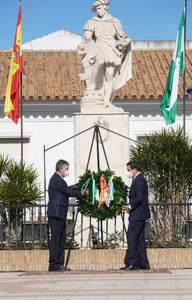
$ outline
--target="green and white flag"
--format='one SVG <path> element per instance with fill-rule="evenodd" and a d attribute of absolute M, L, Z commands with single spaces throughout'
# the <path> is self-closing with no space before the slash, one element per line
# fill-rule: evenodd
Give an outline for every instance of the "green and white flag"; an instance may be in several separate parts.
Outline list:
<path fill-rule="evenodd" d="M 175 122 L 176 113 L 177 107 L 177 101 L 178 89 L 179 77 L 183 76 L 182 75 L 182 72 L 185 68 L 184 38 L 185 32 L 185 5 L 184 7 L 179 27 L 177 35 L 177 38 L 175 47 L 173 55 L 171 62 L 167 83 L 163 98 L 160 106 L 160 110 L 164 118 L 167 125 L 168 125 Z"/>

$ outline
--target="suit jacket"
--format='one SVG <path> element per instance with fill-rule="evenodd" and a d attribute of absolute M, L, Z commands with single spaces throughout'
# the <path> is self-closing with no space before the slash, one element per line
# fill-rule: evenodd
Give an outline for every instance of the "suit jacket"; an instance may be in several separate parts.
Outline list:
<path fill-rule="evenodd" d="M 69 201 L 68 199 L 69 197 L 73 197 L 82 198 L 82 196 L 81 192 L 77 191 L 74 189 L 74 185 L 72 186 L 67 186 L 67 184 L 65 180 L 56 172 L 55 172 L 51 178 L 49 183 L 48 190 L 49 199 L 48 206 L 47 216 L 50 217 L 57 217 L 64 220 L 66 219 L 67 215 Z"/>
<path fill-rule="evenodd" d="M 130 188 L 129 199 L 129 204 L 130 204 L 132 209 L 131 209 L 130 213 L 129 220 L 146 220 L 150 217 L 150 213 L 148 201 L 148 187 L 146 179 L 145 179 L 141 173 L 136 176 L 136 177 L 133 181 Z"/>

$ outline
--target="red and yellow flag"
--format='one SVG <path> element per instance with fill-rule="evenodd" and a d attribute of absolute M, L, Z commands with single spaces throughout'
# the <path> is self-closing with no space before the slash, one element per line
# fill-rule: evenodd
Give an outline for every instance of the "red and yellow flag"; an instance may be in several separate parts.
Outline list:
<path fill-rule="evenodd" d="M 21 4 L 19 4 L 19 10 L 17 24 L 14 43 L 10 68 L 9 76 L 8 80 L 6 96 L 4 110 L 4 114 L 11 118 L 15 124 L 17 124 L 19 116 L 19 74 L 23 72 L 22 53 L 22 48 L 21 27 Z"/>

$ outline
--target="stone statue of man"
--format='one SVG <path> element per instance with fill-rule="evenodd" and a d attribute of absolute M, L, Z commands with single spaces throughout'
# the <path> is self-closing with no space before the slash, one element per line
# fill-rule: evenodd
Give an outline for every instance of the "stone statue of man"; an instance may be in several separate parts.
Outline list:
<path fill-rule="evenodd" d="M 84 26 L 84 35 L 81 44 L 77 47 L 84 55 L 81 63 L 85 74 L 80 74 L 80 79 L 85 82 L 86 90 L 95 91 L 102 90 L 103 95 L 106 108 L 107 107 L 111 106 L 113 91 L 123 86 L 132 76 L 131 47 L 131 39 L 123 33 L 121 22 L 117 19 L 108 14 L 109 0 L 95 0 L 92 9 L 93 12 L 97 12 L 97 16 L 90 19 Z"/>

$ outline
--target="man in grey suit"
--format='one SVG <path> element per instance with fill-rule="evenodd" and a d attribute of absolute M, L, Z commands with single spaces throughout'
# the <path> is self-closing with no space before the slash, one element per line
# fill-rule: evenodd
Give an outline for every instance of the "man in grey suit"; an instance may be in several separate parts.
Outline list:
<path fill-rule="evenodd" d="M 70 269 L 64 267 L 64 256 L 66 237 L 66 221 L 69 201 L 68 198 L 71 197 L 83 198 L 84 192 L 81 192 L 74 189 L 74 185 L 69 187 L 63 177 L 69 176 L 69 163 L 64 160 L 59 160 L 56 164 L 56 171 L 51 178 L 49 183 L 48 190 L 49 198 L 47 215 L 50 228 L 51 232 L 51 240 L 49 248 L 49 271 L 70 271 Z"/>

